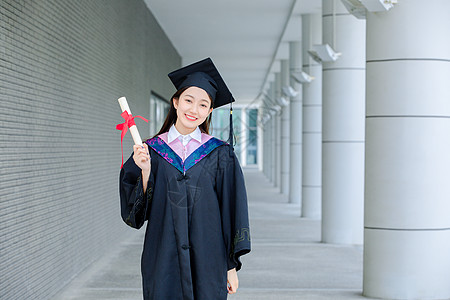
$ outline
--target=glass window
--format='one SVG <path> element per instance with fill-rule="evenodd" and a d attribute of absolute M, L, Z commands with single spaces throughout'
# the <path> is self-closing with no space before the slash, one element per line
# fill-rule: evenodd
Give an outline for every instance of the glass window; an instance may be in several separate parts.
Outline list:
<path fill-rule="evenodd" d="M 247 109 L 247 119 L 248 123 L 247 132 L 247 163 L 248 165 L 253 164 L 257 164 L 257 147 L 258 143 L 257 142 L 257 119 L 258 113 L 257 109 Z"/>
<path fill-rule="evenodd" d="M 168 112 L 170 107 L 167 101 L 160 97 L 155 94 L 151 93 L 150 104 L 150 119 L 149 123 L 150 129 L 150 136 L 154 136 L 160 129 L 163 123 Z"/>
<path fill-rule="evenodd" d="M 228 141 L 229 135 L 229 124 L 230 112 L 229 107 L 214 109 L 212 115 L 212 127 L 210 130 L 210 134 L 219 139 L 223 141 Z M 241 145 L 242 141 L 241 140 L 241 109 L 233 108 L 233 119 L 234 143 L 234 148 L 236 156 L 240 158 Z"/>
<path fill-rule="evenodd" d="M 233 111 L 233 127 L 235 140 L 235 152 L 237 157 L 239 158 L 243 147 L 243 143 L 246 143 L 246 151 L 247 165 L 257 164 L 257 123 L 258 109 L 248 109 L 244 110 L 247 115 L 246 117 L 247 123 L 242 125 L 242 114 L 243 110 L 236 107 Z M 224 141 L 227 141 L 229 136 L 229 108 L 220 108 L 213 111 L 212 124 L 212 135 Z M 246 135 L 243 134 L 243 130 L 246 130 Z M 246 136 L 246 141 L 243 140 L 243 136 Z"/>

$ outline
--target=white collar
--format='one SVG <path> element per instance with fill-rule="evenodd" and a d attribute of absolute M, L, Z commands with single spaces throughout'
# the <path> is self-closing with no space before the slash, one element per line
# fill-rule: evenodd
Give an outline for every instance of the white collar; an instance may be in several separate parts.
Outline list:
<path fill-rule="evenodd" d="M 194 139 L 201 143 L 202 139 L 201 140 L 202 137 L 200 129 L 198 127 L 191 133 L 187 135 L 183 135 L 179 133 L 175 126 L 176 125 L 172 125 L 169 130 L 168 133 L 168 143 L 170 143 L 176 139 L 177 138 L 181 137 L 180 141 L 182 141 L 183 143 L 185 146 L 189 140 L 193 138 Z M 183 141 L 187 141 L 186 142 L 185 144 Z"/>

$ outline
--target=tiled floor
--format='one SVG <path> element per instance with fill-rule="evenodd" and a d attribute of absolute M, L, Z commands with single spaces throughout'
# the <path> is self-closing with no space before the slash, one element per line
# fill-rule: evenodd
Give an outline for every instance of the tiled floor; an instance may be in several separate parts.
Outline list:
<path fill-rule="evenodd" d="M 257 169 L 244 169 L 248 193 L 252 241 L 252 252 L 242 258 L 244 268 L 239 272 L 240 286 L 237 294 L 229 296 L 229 299 L 240 300 L 264 300 L 269 299 L 280 300 L 303 299 L 318 300 L 329 299 L 336 300 L 369 299 L 362 297 L 362 247 L 356 246 L 333 245 L 320 243 L 320 221 L 299 218 L 299 205 L 287 204 L 287 198 L 279 193 Z M 130 230 L 129 239 L 121 243 L 118 248 L 92 265 L 88 270 L 79 276 L 59 295 L 52 300 L 141 300 L 140 256 L 144 231 Z"/>

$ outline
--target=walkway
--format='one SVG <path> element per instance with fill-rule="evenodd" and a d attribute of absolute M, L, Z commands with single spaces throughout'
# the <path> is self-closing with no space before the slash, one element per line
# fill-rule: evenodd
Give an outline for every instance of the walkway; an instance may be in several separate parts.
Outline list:
<path fill-rule="evenodd" d="M 238 293 L 228 298 L 232 300 L 295 300 L 299 299 L 312 300 L 330 299 L 335 300 L 369 299 L 361 296 L 362 286 L 362 247 L 324 244 L 320 243 L 320 221 L 303 219 L 299 218 L 299 205 L 287 204 L 287 197 L 279 194 L 259 171 L 250 168 L 244 170 L 248 192 L 252 242 L 252 252 L 242 258 L 243 268 L 239 273 L 240 285 Z M 76 279 L 59 295 L 52 300 L 141 300 L 140 256 L 144 231 L 130 230 L 129 239 L 121 244 L 114 252 L 102 258 Z"/>

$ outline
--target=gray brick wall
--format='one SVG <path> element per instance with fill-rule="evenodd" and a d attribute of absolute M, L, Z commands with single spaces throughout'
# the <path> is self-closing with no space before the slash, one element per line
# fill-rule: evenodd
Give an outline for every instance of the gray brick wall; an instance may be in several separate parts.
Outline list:
<path fill-rule="evenodd" d="M 118 192 L 118 176 L 121 159 L 119 131 L 115 131 L 115 125 L 121 122 L 120 109 L 116 99 L 126 95 L 134 114 L 149 115 L 149 102 L 151 90 L 169 99 L 173 89 L 165 74 L 182 64 L 180 57 L 143 2 L 136 0 L 0 0 L 0 299 L 48 299 L 91 263 L 117 244 L 130 231 L 120 219 Z M 137 120 L 138 127 L 143 137 L 150 136 L 147 124 Z M 124 146 L 126 159 L 131 151 L 131 137 L 127 136 Z"/>

